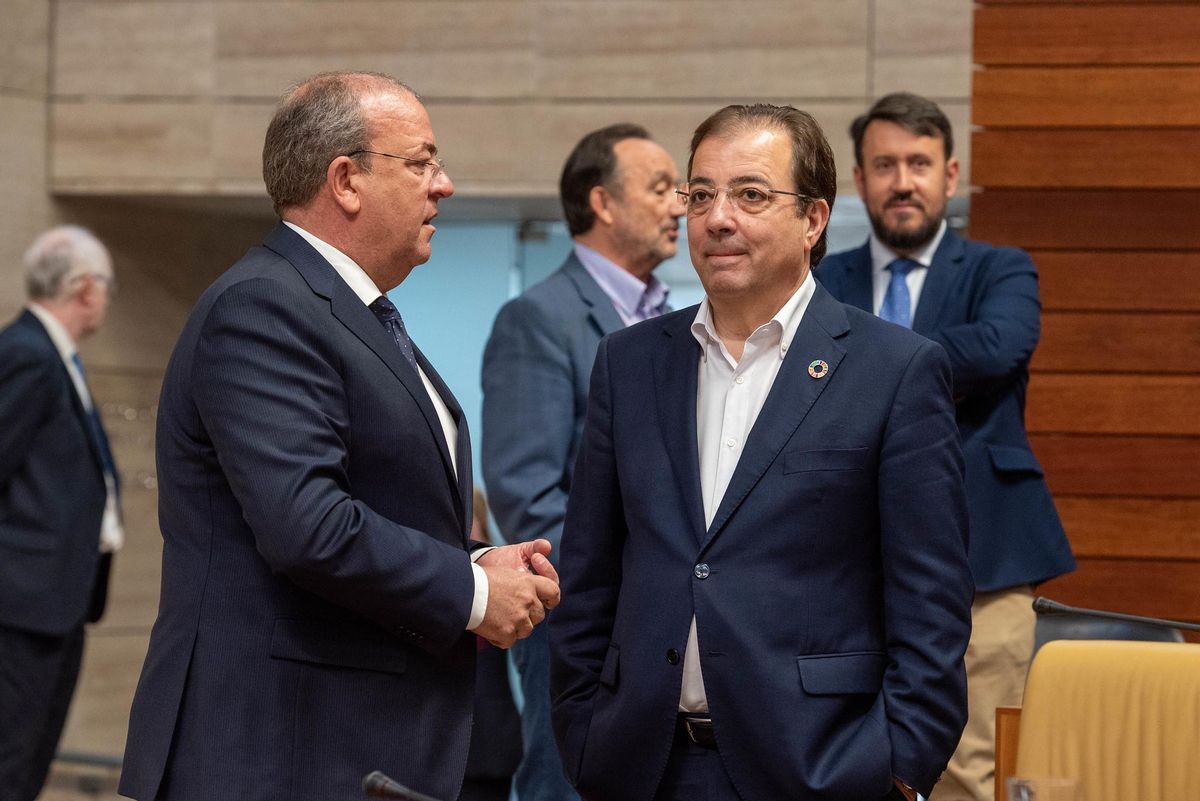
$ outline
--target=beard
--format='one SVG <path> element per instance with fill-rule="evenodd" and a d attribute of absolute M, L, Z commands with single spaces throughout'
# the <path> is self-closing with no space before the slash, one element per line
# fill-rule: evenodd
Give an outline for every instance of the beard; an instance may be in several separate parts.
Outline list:
<path fill-rule="evenodd" d="M 936 234 L 943 220 L 945 207 L 943 206 L 932 214 L 922 209 L 920 213 L 923 221 L 916 227 L 900 229 L 887 226 L 882 215 L 868 211 L 868 216 L 875 235 L 883 244 L 893 251 L 910 253 L 929 243 Z"/>

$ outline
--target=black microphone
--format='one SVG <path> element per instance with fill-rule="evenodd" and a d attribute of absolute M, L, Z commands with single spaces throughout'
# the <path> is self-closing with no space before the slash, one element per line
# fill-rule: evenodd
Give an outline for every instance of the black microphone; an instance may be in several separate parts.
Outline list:
<path fill-rule="evenodd" d="M 364 778 L 362 784 L 363 793 L 369 798 L 386 799 L 391 799 L 395 801 L 439 801 L 432 797 L 412 790 L 396 782 L 380 771 L 373 771 Z"/>
<path fill-rule="evenodd" d="M 1200 632 L 1200 624 L 1196 624 L 1166 619 L 1147 617 L 1122 613 L 1069 606 L 1046 598 L 1039 595 L 1033 602 L 1033 609 L 1040 614 L 1074 614 L 1082 616 L 1144 624 L 1166 628 L 1172 628 L 1196 632 Z"/>

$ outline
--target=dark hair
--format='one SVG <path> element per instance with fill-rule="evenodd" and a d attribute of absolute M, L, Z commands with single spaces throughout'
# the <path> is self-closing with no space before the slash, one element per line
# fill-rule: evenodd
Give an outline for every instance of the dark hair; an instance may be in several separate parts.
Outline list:
<path fill-rule="evenodd" d="M 589 133 L 578 142 L 565 162 L 560 179 L 560 198 L 569 231 L 573 237 L 590 231 L 595 222 L 595 216 L 590 206 L 589 197 L 592 188 L 603 185 L 619 196 L 620 188 L 612 182 L 618 166 L 614 148 L 617 143 L 626 139 L 653 139 L 643 126 L 630 123 L 617 123 Z"/>
<path fill-rule="evenodd" d="M 810 114 L 793 107 L 759 103 L 750 105 L 730 105 L 717 111 L 701 123 L 692 137 L 688 165 L 689 180 L 696 150 L 704 139 L 714 136 L 726 136 L 746 131 L 772 128 L 788 134 L 792 144 L 792 172 L 796 191 L 814 198 L 824 199 L 832 211 L 837 192 L 836 166 L 831 148 L 819 124 Z M 827 251 L 827 226 L 810 252 L 811 267 L 816 267 Z M 805 204 L 798 204 L 798 213 L 802 213 Z"/>
<path fill-rule="evenodd" d="M 372 72 L 331 72 L 316 75 L 291 88 L 285 95 L 269 125 L 263 146 L 263 178 L 277 214 L 286 208 L 304 206 L 314 198 L 325 179 L 328 166 L 337 157 L 370 148 L 368 121 L 362 111 L 361 98 L 372 93 L 393 91 L 420 99 L 409 87 L 391 76 Z M 363 168 L 369 170 L 366 153 L 354 157 Z"/>
<path fill-rule="evenodd" d="M 854 144 L 856 163 L 862 167 L 862 146 L 866 128 L 872 121 L 880 120 L 894 123 L 920 136 L 942 137 L 944 156 L 948 161 L 953 151 L 953 136 L 950 122 L 937 104 L 925 98 L 911 93 L 897 92 L 885 96 L 876 101 L 868 111 L 855 119 L 850 125 L 849 132 Z"/>

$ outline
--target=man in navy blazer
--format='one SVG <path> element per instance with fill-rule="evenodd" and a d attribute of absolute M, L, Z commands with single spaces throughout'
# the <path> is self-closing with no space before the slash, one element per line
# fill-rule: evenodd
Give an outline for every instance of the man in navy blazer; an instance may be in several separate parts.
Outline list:
<path fill-rule="evenodd" d="M 817 272 L 818 279 L 837 299 L 904 325 L 942 345 L 951 360 L 957 422 L 962 441 L 971 532 L 969 556 L 977 593 L 973 608 L 973 631 L 966 658 L 969 687 L 969 721 L 960 746 L 933 801 L 990 801 L 993 795 L 995 707 L 1020 704 L 1035 634 L 1031 586 L 1074 569 L 1075 563 L 1038 462 L 1025 435 L 1024 412 L 1029 361 L 1038 342 L 1040 305 L 1036 269 L 1025 252 L 962 239 L 944 222 L 946 202 L 955 192 L 958 169 L 949 121 L 934 102 L 899 92 L 882 98 L 850 127 L 856 153 L 855 182 L 871 219 L 873 235 L 860 249 L 828 257 Z"/>
<path fill-rule="evenodd" d="M 114 276 L 108 250 L 89 232 L 76 226 L 59 226 L 40 235 L 25 257 L 29 304 L 0 334 L 0 798 L 31 801 L 39 795 L 60 737 L 81 664 L 85 622 L 99 621 L 105 605 L 112 552 L 122 544 L 118 478 L 109 445 L 79 357 L 77 344 L 99 329 L 107 313 Z"/>
<path fill-rule="evenodd" d="M 560 269 L 500 309 L 483 356 L 483 472 L 494 514 L 508 542 L 545 538 L 558 547 L 583 425 L 590 373 L 600 338 L 635 322 L 658 316 L 666 309 L 667 289 L 652 270 L 676 253 L 681 208 L 677 195 L 678 173 L 672 157 L 640 126 L 620 122 L 584 135 L 565 162 L 560 181 L 560 196 L 574 247 Z M 514 779 L 521 801 L 567 801 L 578 797 L 564 779 L 551 730 L 549 707 L 549 652 L 544 628 L 513 648 L 524 697 L 522 719 L 525 753 Z"/>
<path fill-rule="evenodd" d="M 138 799 L 346 799 L 360 797 L 363 774 L 379 769 L 414 789 L 450 800 L 457 796 L 467 760 L 477 634 L 504 648 L 528 634 L 557 600 L 557 579 L 544 541 L 484 551 L 468 545 L 472 494 L 469 437 L 458 402 L 406 333 L 398 311 L 385 294 L 428 258 L 438 202 L 452 193 L 424 106 L 407 86 L 380 74 L 334 73 L 315 76 L 288 93 L 267 129 L 263 178 L 283 222 L 202 294 L 180 338 L 164 378 L 157 432 L 163 560 L 161 605 L 133 706 L 120 792 Z"/>
<path fill-rule="evenodd" d="M 947 357 L 938 345 L 836 301 L 813 280 L 809 266 L 820 261 L 837 182 L 832 153 L 815 119 L 793 107 L 727 106 L 702 123 L 693 136 L 685 192 L 691 257 L 707 293 L 704 303 L 610 335 L 599 348 L 560 557 L 564 601 L 551 618 L 553 716 L 566 773 L 587 801 L 814 799 L 863 801 L 928 794 L 959 738 L 966 714 L 962 656 L 968 638 L 971 583 L 966 558 L 966 511 Z"/>

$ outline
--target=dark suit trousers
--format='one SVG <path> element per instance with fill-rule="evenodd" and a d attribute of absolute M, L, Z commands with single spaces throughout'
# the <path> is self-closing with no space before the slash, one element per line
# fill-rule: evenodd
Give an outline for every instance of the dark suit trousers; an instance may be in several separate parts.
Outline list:
<path fill-rule="evenodd" d="M 56 751 L 80 668 L 84 641 L 83 625 L 62 636 L 49 636 L 0 626 L 0 801 L 34 801 L 41 789 Z"/>

